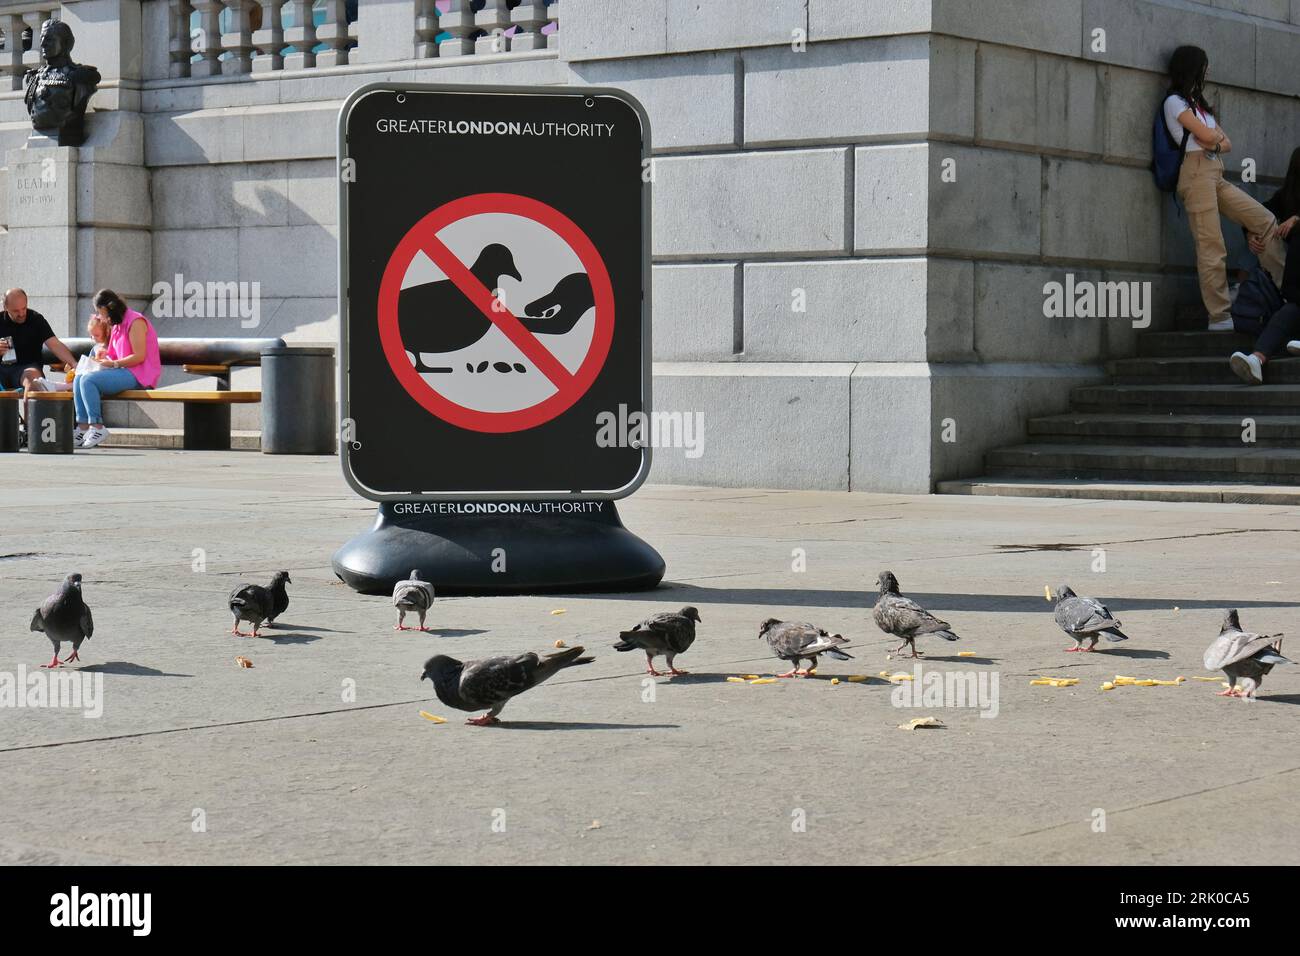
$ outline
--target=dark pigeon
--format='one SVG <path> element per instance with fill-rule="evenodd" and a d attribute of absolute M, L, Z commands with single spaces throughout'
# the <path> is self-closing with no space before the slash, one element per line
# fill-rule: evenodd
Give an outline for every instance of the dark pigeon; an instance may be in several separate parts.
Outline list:
<path fill-rule="evenodd" d="M 82 591 L 82 574 L 72 573 L 65 578 L 58 591 L 47 598 L 35 612 L 29 628 L 34 632 L 44 632 L 54 647 L 53 657 L 50 663 L 41 667 L 56 668 L 61 662 L 58 656 L 62 642 L 71 642 L 74 650 L 62 663 L 69 663 L 80 660 L 78 652 L 83 641 L 93 635 L 93 621 L 90 609 L 84 602 Z"/>
<path fill-rule="evenodd" d="M 288 599 L 285 585 L 292 582 L 287 571 L 279 571 L 274 576 L 269 586 L 246 584 L 239 585 L 230 593 L 229 606 L 234 618 L 233 635 L 258 637 L 258 629 L 264 621 L 272 621 L 287 609 Z M 252 622 L 253 628 L 251 635 L 246 635 L 238 629 L 240 621 Z"/>
<path fill-rule="evenodd" d="M 467 720 L 468 724 L 484 726 L 498 723 L 497 716 L 510 699 L 538 685 L 566 667 L 589 664 L 594 657 L 583 656 L 584 647 L 576 646 L 540 657 L 532 652 L 513 657 L 503 656 L 463 662 L 444 655 L 432 656 L 425 664 L 420 679 L 430 678 L 440 701 L 450 707 L 466 711 L 488 709 L 488 714 Z"/>
<path fill-rule="evenodd" d="M 769 646 L 777 657 L 794 665 L 791 670 L 777 676 L 784 677 L 808 676 L 817 665 L 820 654 L 826 653 L 838 660 L 851 660 L 852 656 L 837 647 L 849 642 L 839 634 L 832 634 L 809 623 L 797 622 L 783 622 L 776 619 L 766 619 L 760 626 L 760 637 L 765 638 Z M 799 670 L 800 660 L 807 660 L 811 663 L 806 670 Z"/>
<path fill-rule="evenodd" d="M 1236 696 L 1246 699 L 1254 698 L 1264 676 L 1278 663 L 1294 663 L 1280 654 L 1282 634 L 1263 635 L 1242 631 L 1237 610 L 1232 609 L 1225 612 L 1220 634 L 1205 652 L 1203 663 L 1207 670 L 1222 669 L 1230 681 L 1230 688 L 1220 692 L 1218 696 Z"/>
<path fill-rule="evenodd" d="M 653 676 L 662 675 L 653 666 L 653 657 L 665 655 L 670 675 L 684 675 L 688 673 L 674 668 L 674 657 L 688 650 L 695 639 L 695 624 L 701 621 L 698 610 L 692 606 L 685 606 L 680 611 L 658 613 L 637 624 L 632 630 L 619 633 L 619 642 L 613 645 L 614 649 L 623 652 L 639 649 L 645 652 L 647 659 L 647 673 Z"/>
<path fill-rule="evenodd" d="M 411 570 L 410 579 L 396 583 L 393 593 L 393 603 L 399 614 L 399 621 L 393 628 L 400 631 L 410 629 L 403 624 L 407 613 L 417 613 L 420 621 L 418 630 L 423 632 L 428 630 L 425 625 L 426 615 L 434 600 L 434 585 L 420 579 L 419 570 Z"/>
<path fill-rule="evenodd" d="M 915 639 L 923 635 L 933 635 L 948 641 L 956 641 L 960 639 L 950 628 L 949 624 L 935 617 L 915 602 L 901 595 L 897 578 L 889 571 L 883 571 L 877 576 L 880 595 L 873 612 L 874 621 L 883 632 L 899 637 L 904 641 L 892 652 L 897 653 L 910 646 L 912 658 L 920 656 L 915 649 Z"/>
<path fill-rule="evenodd" d="M 1099 635 L 1104 634 L 1110 642 L 1120 642 L 1129 638 L 1119 629 L 1121 622 L 1113 618 L 1107 607 L 1094 598 L 1077 596 L 1068 585 L 1061 585 L 1055 593 L 1055 620 L 1059 627 L 1075 640 L 1075 646 L 1064 649 L 1068 652 L 1092 652 L 1099 641 Z M 1085 647 L 1082 642 L 1090 638 L 1090 643 Z"/>
<path fill-rule="evenodd" d="M 402 289 L 399 295 L 399 333 L 405 349 L 415 356 L 415 369 L 420 372 L 434 371 L 424 364 L 420 354 L 454 352 L 472 345 L 484 336 L 492 326 L 490 319 L 460 291 L 449 278 Z M 469 270 L 489 292 L 496 290 L 503 276 L 521 279 L 511 251 L 503 244 L 493 243 L 484 247 Z"/>

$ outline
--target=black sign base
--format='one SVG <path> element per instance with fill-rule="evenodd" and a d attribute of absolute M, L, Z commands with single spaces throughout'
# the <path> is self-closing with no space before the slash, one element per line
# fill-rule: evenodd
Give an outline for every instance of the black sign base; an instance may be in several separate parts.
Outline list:
<path fill-rule="evenodd" d="M 374 527 L 344 544 L 332 558 L 334 573 L 355 591 L 371 594 L 390 594 L 396 582 L 407 579 L 414 568 L 442 594 L 504 594 L 648 590 L 657 586 L 665 573 L 665 562 L 657 551 L 622 525 L 614 501 L 532 501 L 524 502 L 406 502 L 381 504 Z"/>

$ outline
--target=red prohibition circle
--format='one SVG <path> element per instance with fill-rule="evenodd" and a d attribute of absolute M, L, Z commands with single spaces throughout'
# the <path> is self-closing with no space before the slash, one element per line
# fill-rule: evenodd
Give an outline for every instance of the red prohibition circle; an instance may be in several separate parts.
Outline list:
<path fill-rule="evenodd" d="M 534 199 L 507 193 L 481 193 L 450 201 L 424 216 L 406 233 L 390 257 L 381 280 L 377 313 L 378 331 L 385 356 L 399 382 L 411 397 L 436 417 L 468 430 L 491 433 L 504 433 L 524 430 L 548 422 L 570 408 L 590 387 L 602 369 L 612 343 L 614 318 L 614 296 L 607 268 L 589 237 L 570 219 L 552 207 Z M 423 380 L 406 357 L 406 349 L 401 340 L 398 307 L 402 281 L 414 257 L 433 236 L 455 221 L 484 213 L 509 213 L 532 219 L 558 235 L 575 252 L 589 277 L 595 302 L 595 326 L 588 352 L 576 373 L 563 382 L 551 381 L 558 391 L 542 402 L 518 411 L 490 412 L 467 408 L 448 399 Z"/>

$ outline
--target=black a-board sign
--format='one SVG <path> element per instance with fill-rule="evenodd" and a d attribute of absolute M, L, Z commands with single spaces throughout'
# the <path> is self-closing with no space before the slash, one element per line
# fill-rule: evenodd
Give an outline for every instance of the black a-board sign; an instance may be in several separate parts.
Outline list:
<path fill-rule="evenodd" d="M 650 451 L 600 425 L 648 411 L 650 398 L 648 121 L 642 106 L 619 90 L 605 89 L 374 84 L 355 91 L 340 111 L 340 278 L 342 463 L 351 487 L 370 500 L 620 498 L 635 490 L 648 472 Z"/>
<path fill-rule="evenodd" d="M 601 88 L 371 84 L 355 91 L 342 106 L 339 123 L 340 453 L 345 478 L 359 494 L 380 504 L 375 526 L 338 549 L 332 563 L 338 576 L 358 591 L 384 592 L 415 570 L 444 593 L 638 589 L 656 586 L 666 569 L 658 552 L 622 526 L 614 503 L 644 482 L 651 460 L 640 422 L 651 412 L 650 285 L 650 130 L 645 109 L 623 91 Z"/>

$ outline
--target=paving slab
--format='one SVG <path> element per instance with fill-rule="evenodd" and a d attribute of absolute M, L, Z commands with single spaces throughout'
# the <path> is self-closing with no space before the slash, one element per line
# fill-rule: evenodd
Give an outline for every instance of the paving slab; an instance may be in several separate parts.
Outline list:
<path fill-rule="evenodd" d="M 1299 771 L 1300 667 L 1277 667 L 1253 704 L 1218 697 L 1200 662 L 1225 606 L 1236 606 L 1252 630 L 1296 631 L 1300 604 L 1296 559 L 1300 506 L 1154 501 L 886 495 L 652 486 L 619 505 L 626 524 L 661 550 L 669 568 L 664 586 L 644 594 L 439 598 L 429 619 L 433 634 L 396 633 L 389 600 L 352 594 L 329 570 L 332 549 L 370 524 L 374 508 L 347 490 L 335 459 L 107 447 L 69 457 L 1 455 L 0 680 L 48 661 L 49 643 L 27 630 L 32 610 L 68 571 L 81 571 L 97 625 L 78 674 L 102 678 L 101 716 L 70 707 L 0 707 L 0 863 L 1052 863 L 1300 863 L 1300 823 L 1292 812 Z M 468 657 L 551 649 L 557 641 L 586 644 L 597 658 L 509 704 L 499 728 L 467 727 L 417 679 L 424 659 L 436 652 Z M 916 673 L 869 620 L 876 573 L 885 567 L 963 637 L 957 644 L 921 641 L 922 669 L 984 682 L 983 707 L 911 706 L 879 673 Z M 726 678 L 777 670 L 757 629 L 765 617 L 809 619 L 850 638 L 853 661 L 825 662 L 815 678 L 754 685 Z M 699 641 L 680 661 L 691 677 L 648 680 L 636 655 L 611 651 L 617 632 L 651 612 L 690 603 L 701 609 Z M 1042 588 L 1064 582 L 1107 601 L 1132 639 L 1092 655 L 1065 654 Z M 232 637 L 225 596 L 237 581 L 264 579 L 283 567 L 292 573 L 290 610 L 259 639 Z M 1099 688 L 1116 675 L 1188 680 L 1172 687 Z M 1235 859 L 1215 822 L 1231 811 L 1240 821 Z M 1079 677 L 1072 687 L 1030 685 L 1038 675 Z M 919 716 L 939 717 L 943 729 L 899 730 Z"/>

